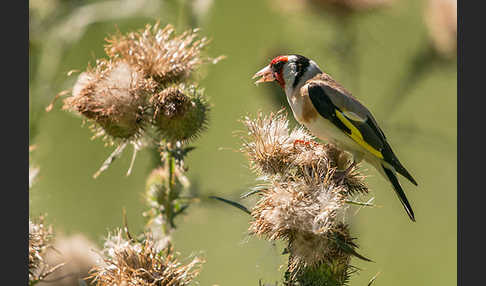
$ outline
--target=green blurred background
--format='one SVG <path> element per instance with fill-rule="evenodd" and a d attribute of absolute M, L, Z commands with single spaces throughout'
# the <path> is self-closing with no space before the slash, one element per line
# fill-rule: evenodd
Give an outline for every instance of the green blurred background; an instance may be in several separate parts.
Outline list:
<path fill-rule="evenodd" d="M 139 29 L 160 19 L 162 25 L 173 23 L 178 31 L 197 26 L 202 29 L 201 34 L 213 39 L 208 51 L 210 56 L 227 55 L 226 59 L 217 64 L 202 68 L 201 82 L 213 106 L 209 128 L 193 145 L 198 148 L 188 155 L 189 177 L 202 198 L 200 202 L 191 206 L 186 215 L 178 219 L 174 240 L 176 248 L 184 256 L 202 253 L 207 260 L 198 279 L 202 285 L 257 285 L 259 279 L 269 282 L 281 281 L 287 257 L 280 255 L 283 246 L 248 236 L 249 217 L 236 209 L 204 198 L 211 194 L 237 200 L 238 196 L 257 183 L 244 155 L 238 152 L 242 142 L 233 132 L 245 129 L 238 120 L 246 114 L 275 111 L 285 104 L 284 94 L 273 84 L 254 86 L 251 76 L 278 54 L 299 53 L 314 60 L 372 110 L 399 158 L 420 184 L 418 188 L 401 179 L 402 184 L 415 211 L 417 223 L 410 222 L 390 186 L 373 168 L 364 163 L 362 170 L 369 176 L 370 197 L 381 207 L 363 209 L 350 218 L 353 235 L 358 238 L 359 252 L 375 261 L 371 263 L 353 259 L 352 264 L 362 269 L 351 281 L 351 285 L 365 285 L 379 271 L 375 285 L 456 285 L 456 201 L 456 131 L 456 59 L 443 59 L 431 49 L 429 34 L 424 19 L 425 1 L 396 1 L 387 8 L 363 13 L 340 14 L 334 10 L 303 8 L 294 1 L 247 0 L 243 1 L 218 0 L 210 1 L 88 1 L 30 0 L 30 86 L 30 144 L 38 147 L 31 154 L 31 162 L 40 167 L 40 175 L 30 194 L 30 215 L 48 214 L 47 220 L 56 230 L 69 234 L 82 233 L 100 245 L 108 232 L 122 225 L 122 208 L 126 207 L 129 226 L 133 233 L 141 232 L 144 224 L 142 213 L 146 208 L 142 197 L 146 178 L 154 164 L 147 150 L 139 153 L 131 176 L 125 176 L 131 158 L 130 149 L 96 180 L 91 177 L 114 148 L 104 147 L 101 140 L 90 141 L 92 134 L 79 118 L 60 109 L 60 101 L 50 113 L 43 111 L 58 91 L 72 87 L 77 76 L 67 77 L 66 73 L 73 69 L 84 70 L 89 62 L 103 56 L 104 38 L 118 29 L 123 33 Z M 243 201 L 248 207 L 252 201 Z"/>

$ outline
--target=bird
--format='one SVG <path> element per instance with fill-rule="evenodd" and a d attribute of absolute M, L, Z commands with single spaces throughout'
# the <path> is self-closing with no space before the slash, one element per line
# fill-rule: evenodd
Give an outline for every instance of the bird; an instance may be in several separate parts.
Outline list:
<path fill-rule="evenodd" d="M 385 135 L 372 114 L 359 100 L 328 74 L 322 71 L 316 62 L 304 56 L 296 54 L 278 56 L 272 59 L 270 63 L 254 75 L 252 79 L 259 78 L 254 84 L 276 81 L 284 91 L 295 118 L 298 122 L 306 127 L 314 136 L 337 146 L 341 149 L 351 153 L 354 162 L 344 171 L 344 175 L 363 160 L 374 166 L 383 177 L 390 182 L 399 199 L 410 219 L 415 222 L 415 216 L 411 206 L 397 178 L 397 173 L 403 176 L 416 186 L 418 185 L 416 181 L 400 162 L 389 144 Z"/>

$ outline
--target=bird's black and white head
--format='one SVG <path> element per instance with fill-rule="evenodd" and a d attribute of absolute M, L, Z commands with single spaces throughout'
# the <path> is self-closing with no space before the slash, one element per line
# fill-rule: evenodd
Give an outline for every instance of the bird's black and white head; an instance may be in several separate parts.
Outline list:
<path fill-rule="evenodd" d="M 295 55 L 284 55 L 276 57 L 272 60 L 270 64 L 256 73 L 253 78 L 262 77 L 254 83 L 258 84 L 262 82 L 277 81 L 279 84 L 285 91 L 288 96 L 299 90 L 304 84 L 308 80 L 312 78 L 316 75 L 322 73 L 322 72 L 315 62 L 303 56 L 293 54 Z"/>

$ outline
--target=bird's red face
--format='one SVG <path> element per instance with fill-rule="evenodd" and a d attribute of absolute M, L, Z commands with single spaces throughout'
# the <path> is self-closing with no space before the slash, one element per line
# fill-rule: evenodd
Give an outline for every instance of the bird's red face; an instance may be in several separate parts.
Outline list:
<path fill-rule="evenodd" d="M 272 60 L 270 64 L 261 70 L 256 73 L 252 78 L 262 77 L 254 83 L 257 84 L 263 82 L 277 81 L 282 88 L 285 88 L 285 81 L 283 77 L 283 69 L 284 65 L 288 62 L 288 56 L 278 56 Z"/>

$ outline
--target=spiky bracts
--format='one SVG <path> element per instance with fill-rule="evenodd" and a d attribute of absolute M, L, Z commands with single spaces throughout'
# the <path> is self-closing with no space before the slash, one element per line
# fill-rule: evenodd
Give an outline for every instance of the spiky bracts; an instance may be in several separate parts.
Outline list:
<path fill-rule="evenodd" d="M 148 237 L 146 237 L 144 242 L 136 242 L 123 239 L 121 230 L 116 232 L 108 236 L 103 253 L 104 265 L 93 268 L 91 277 L 98 286 L 126 285 L 149 286 L 163 286 L 167 285 L 176 286 L 188 285 L 199 273 L 200 267 L 204 261 L 199 257 L 194 258 L 187 264 L 183 264 L 177 261 L 176 255 L 169 249 L 158 251 L 155 246 L 155 241 Z"/>
<path fill-rule="evenodd" d="M 281 112 L 267 116 L 260 115 L 255 119 L 245 118 L 243 122 L 249 130 L 248 136 L 244 137 L 243 151 L 247 153 L 253 170 L 264 178 L 265 182 L 258 194 L 260 198 L 250 212 L 253 218 L 249 228 L 249 232 L 269 240 L 281 239 L 288 242 L 289 262 L 287 284 L 292 285 L 298 281 L 302 283 L 312 273 L 316 271 L 322 274 L 320 278 L 337 283 L 332 285 L 342 285 L 347 279 L 351 270 L 349 263 L 355 245 L 352 241 L 345 221 L 348 200 L 357 194 L 366 193 L 368 189 L 354 167 L 349 173 L 342 173 L 350 163 L 350 156 L 329 144 L 323 145 L 318 143 L 301 127 L 289 131 L 286 115 Z"/>
<path fill-rule="evenodd" d="M 42 254 L 47 248 L 50 240 L 52 236 L 52 229 L 44 225 L 41 217 L 40 222 L 36 223 L 29 220 L 29 279 L 30 281 L 34 280 L 35 273 L 40 266 L 43 261 Z"/>
<path fill-rule="evenodd" d="M 269 116 L 264 116 L 260 113 L 256 119 L 245 117 L 243 123 L 248 129 L 248 136 L 243 138 L 243 151 L 249 156 L 250 166 L 254 171 L 271 179 L 279 179 L 284 182 L 291 181 L 314 181 L 322 184 L 325 178 L 330 178 L 329 182 L 336 183 L 336 178 L 340 174 L 339 170 L 345 170 L 350 164 L 351 156 L 330 144 L 318 144 L 314 139 L 302 126 L 289 131 L 286 115 L 281 110 L 275 114 L 273 113 Z M 366 194 L 367 188 L 363 181 L 363 176 L 356 172 L 358 167 L 354 167 L 337 186 L 350 195 L 357 192 Z"/>
<path fill-rule="evenodd" d="M 185 31 L 180 35 L 176 35 L 174 27 L 171 24 L 161 29 L 158 22 L 153 26 L 147 25 L 145 29 L 137 32 L 132 32 L 125 35 L 118 33 L 107 39 L 108 44 L 105 45 L 105 52 L 111 58 L 121 58 L 126 60 L 132 65 L 137 67 L 162 85 L 173 83 L 180 82 L 189 77 L 195 68 L 212 59 L 200 57 L 202 50 L 208 45 L 209 41 L 206 37 L 199 38 L 197 29 L 190 31 Z"/>
<path fill-rule="evenodd" d="M 183 32 L 180 36 L 175 35 L 173 26 L 169 25 L 161 29 L 158 23 L 153 26 L 149 25 L 143 30 L 122 35 L 120 32 L 108 38 L 105 51 L 109 58 L 98 60 L 94 68 L 89 67 L 86 72 L 81 73 L 72 91 L 72 96 L 64 100 L 64 108 L 81 114 L 86 118 L 95 122 L 101 127 L 96 135 L 106 135 L 113 139 L 135 139 L 142 134 L 145 126 L 152 125 L 158 129 L 163 139 L 170 141 L 187 140 L 197 137 L 207 122 L 208 103 L 204 98 L 203 91 L 194 84 L 186 83 L 194 70 L 204 63 L 215 60 L 200 55 L 209 42 L 204 36 L 200 40 L 196 30 Z M 185 104 L 174 104 L 174 100 Z M 178 128 L 176 133 L 173 129 L 174 125 Z M 159 113 L 161 107 L 166 109 Z"/>
<path fill-rule="evenodd" d="M 196 138 L 203 131 L 207 128 L 208 114 L 210 106 L 203 95 L 203 91 L 195 86 L 186 86 L 184 83 L 176 86 L 171 86 L 152 96 L 149 103 L 154 107 L 153 119 L 153 123 L 162 136 L 170 141 L 187 141 Z"/>

